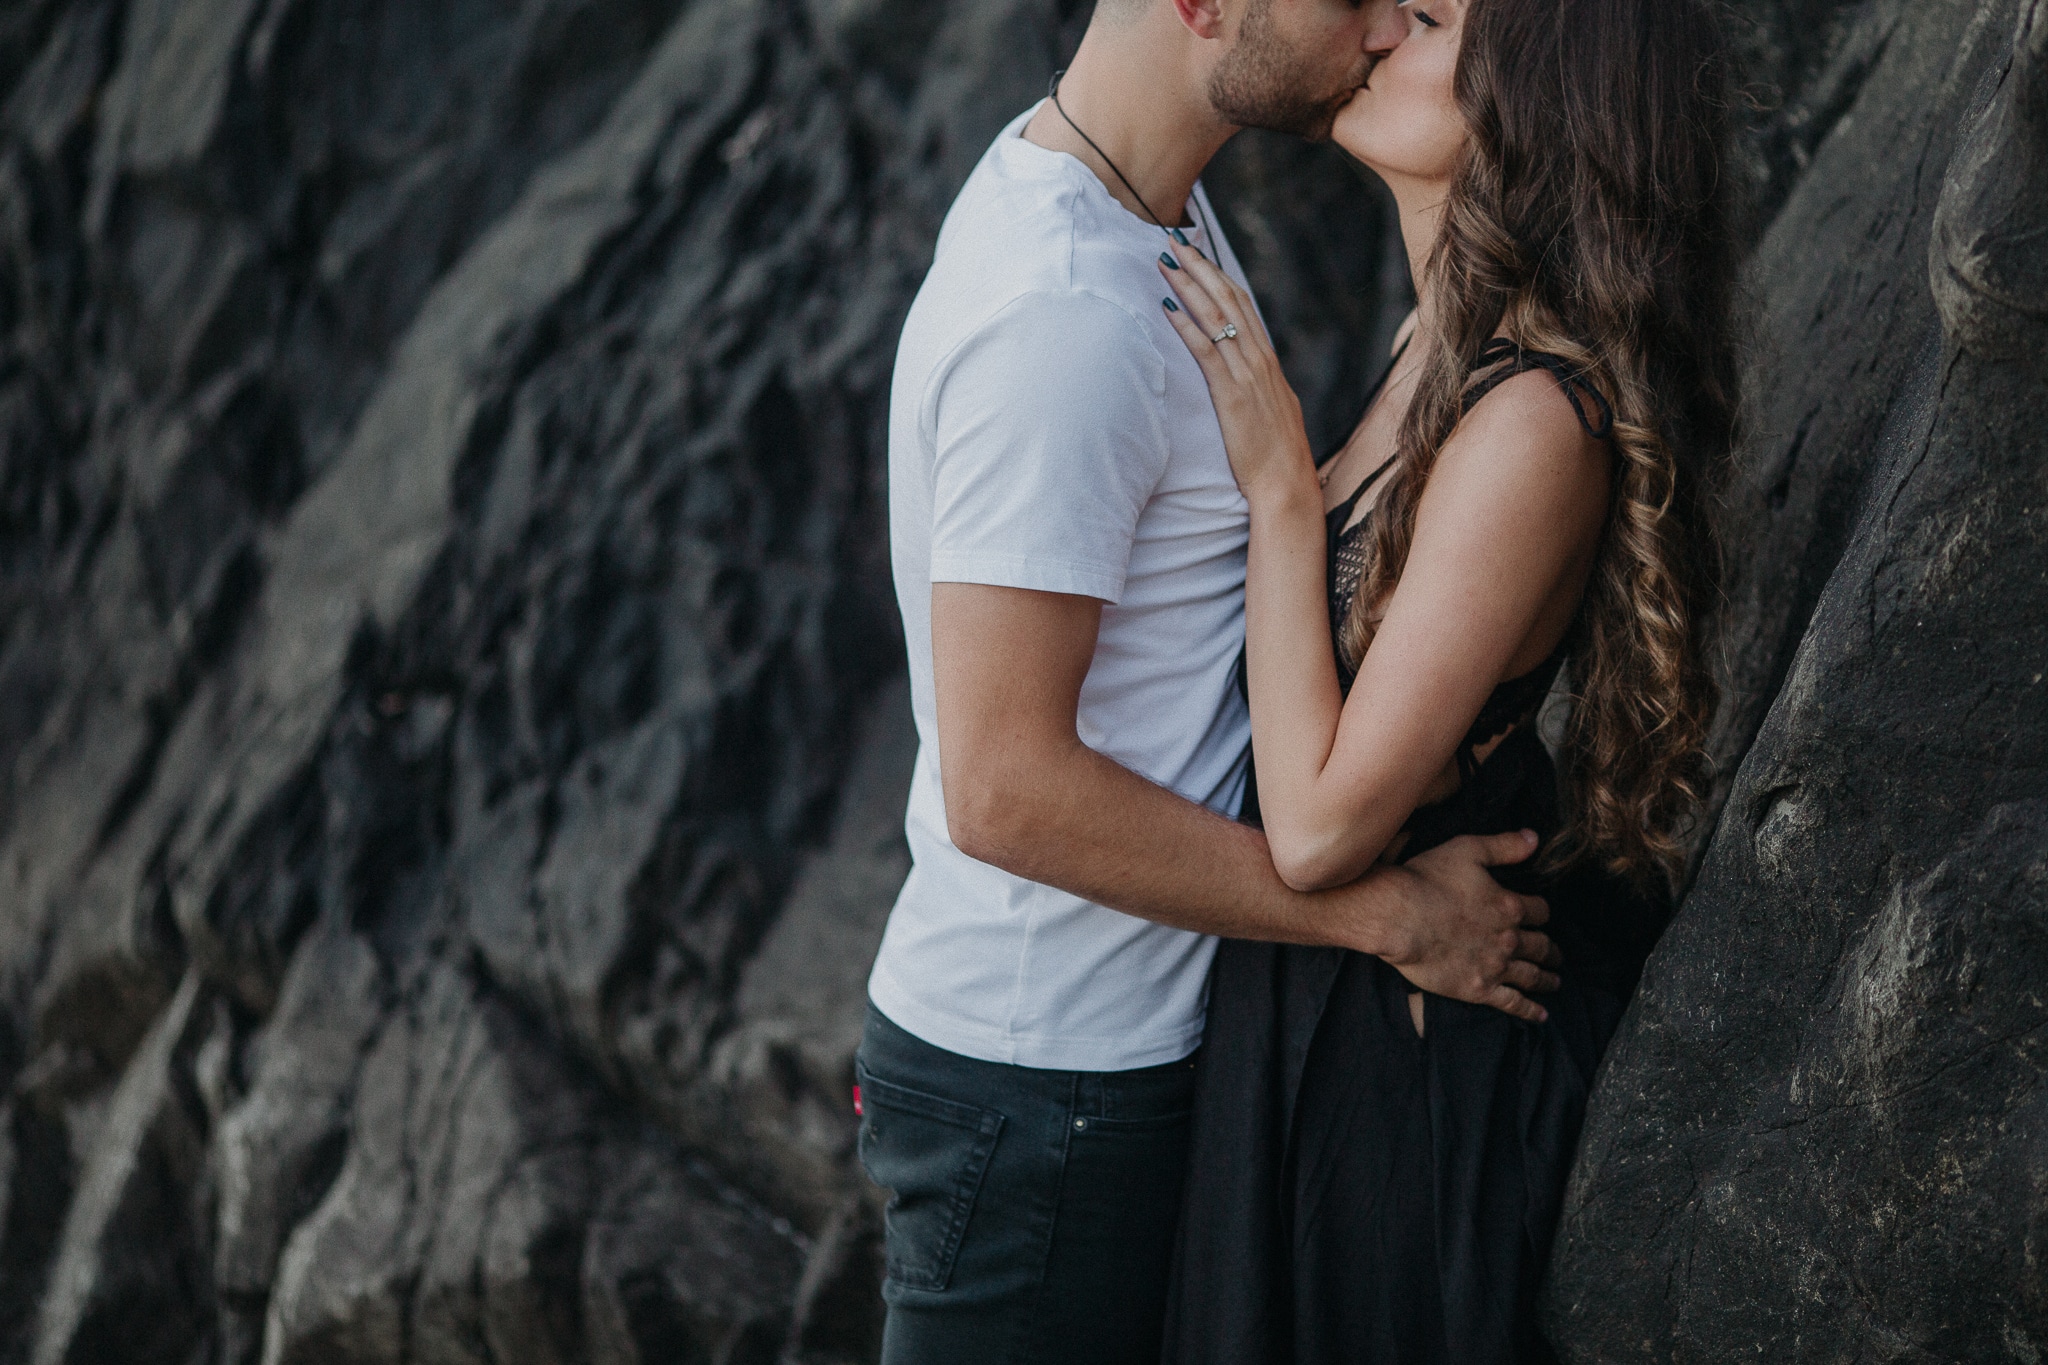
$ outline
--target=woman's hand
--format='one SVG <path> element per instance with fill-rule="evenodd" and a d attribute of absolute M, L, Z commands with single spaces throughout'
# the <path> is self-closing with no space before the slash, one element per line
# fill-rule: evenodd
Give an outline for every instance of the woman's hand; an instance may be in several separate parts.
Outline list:
<path fill-rule="evenodd" d="M 1209 384 L 1233 472 L 1247 500 L 1258 502 L 1315 487 L 1316 474 L 1298 398 L 1284 376 L 1271 341 L 1246 292 L 1191 246 L 1176 246 L 1161 256 L 1159 267 L 1178 297 L 1162 301 L 1168 317 L 1197 360 Z"/>

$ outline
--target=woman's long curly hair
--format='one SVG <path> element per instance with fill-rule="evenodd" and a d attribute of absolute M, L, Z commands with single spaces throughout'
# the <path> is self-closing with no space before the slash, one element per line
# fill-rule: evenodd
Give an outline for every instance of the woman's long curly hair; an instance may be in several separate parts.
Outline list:
<path fill-rule="evenodd" d="M 1480 352 L 1496 334 L 1567 360 L 1614 408 L 1612 508 L 1569 646 L 1572 697 L 1560 754 L 1567 800 L 1565 829 L 1546 857 L 1553 869 L 1590 857 L 1640 885 L 1676 879 L 1711 777 L 1706 734 L 1717 698 L 1708 638 L 1718 604 L 1720 561 L 1711 515 L 1729 464 L 1738 401 L 1732 318 L 1736 270 L 1729 62 L 1710 0 L 1470 0 L 1454 84 L 1469 140 L 1427 262 L 1421 375 L 1398 439 L 1398 460 L 1373 516 L 1366 571 L 1339 642 L 1349 662 L 1361 658 L 1411 548 L 1417 507 L 1436 455 L 1461 419 Z"/>

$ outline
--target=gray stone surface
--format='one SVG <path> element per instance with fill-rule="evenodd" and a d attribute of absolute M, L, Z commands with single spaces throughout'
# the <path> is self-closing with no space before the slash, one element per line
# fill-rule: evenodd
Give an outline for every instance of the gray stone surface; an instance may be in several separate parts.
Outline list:
<path fill-rule="evenodd" d="M 196 974 L 189 973 L 134 1054 L 107 1104 L 107 1112 L 78 1172 L 37 1314 L 29 1359 L 36 1365 L 84 1365 L 125 1355 L 147 1358 L 174 1349 L 193 1332 L 208 1296 L 203 1263 L 199 1258 L 194 1200 L 201 1163 L 203 1125 L 184 1080 L 205 990 Z"/>
<path fill-rule="evenodd" d="M 2048 512 L 2048 237 L 2048 4 L 1952 3 L 1864 6 L 1837 52 L 1842 109 L 1762 245 L 1755 266 L 1770 351 L 1760 367 L 1747 484 L 1734 509 L 1739 562 L 1728 753 L 1755 727 L 1695 887 L 1655 957 L 1595 1096 L 1550 1287 L 1552 1330 L 1572 1361 L 2035 1361 L 2048 1344 L 2048 1283 L 2041 1266 L 2048 1117 L 2048 818 L 2040 799 L 2048 758 L 2048 569 L 2042 520 Z"/>
<path fill-rule="evenodd" d="M 14 0 L 0 26 L 0 1363 L 849 1362 L 873 1356 L 876 1210 L 852 1162 L 847 1090 L 868 958 L 907 857 L 896 822 L 912 748 L 882 537 L 881 436 L 895 332 L 958 179 L 1077 40 L 1087 0 Z M 2048 1341 L 2040 1286 L 2043 582 L 2043 0 L 1747 0 L 1740 37 L 1753 75 L 1759 334 L 1743 478 L 1731 501 L 1730 701 L 1717 734 L 1729 796 L 1699 877 L 1603 1079 L 1549 1297 L 1560 1342 L 1573 1360 L 2032 1360 Z M 1381 202 L 1335 152 L 1247 135 L 1209 175 L 1324 443 L 1351 422 L 1407 288 Z"/>
<path fill-rule="evenodd" d="M 17 0 L 0 20 L 0 1363 L 860 1361 L 876 1344 L 874 1208 L 851 1159 L 850 1073 L 868 959 L 907 863 L 899 811 L 913 748 L 882 534 L 880 441 L 895 333 L 952 192 L 996 129 L 1037 95 L 1087 18 L 1086 0 L 494 0 L 432 5 L 332 0 Z M 1378 200 L 1333 151 L 1249 137 L 1212 174 L 1325 440 L 1348 426 L 1403 282 Z"/>

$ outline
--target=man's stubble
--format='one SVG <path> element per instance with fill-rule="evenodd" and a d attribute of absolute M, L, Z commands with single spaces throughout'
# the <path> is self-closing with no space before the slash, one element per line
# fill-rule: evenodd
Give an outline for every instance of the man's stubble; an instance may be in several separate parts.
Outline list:
<path fill-rule="evenodd" d="M 1218 115 L 1236 126 L 1271 129 L 1315 141 L 1327 140 L 1338 113 L 1369 73 L 1371 63 L 1364 55 L 1338 88 L 1331 88 L 1314 68 L 1319 64 L 1289 47 L 1272 20 L 1273 0 L 1252 0 L 1236 42 L 1211 75 L 1207 94 Z"/>

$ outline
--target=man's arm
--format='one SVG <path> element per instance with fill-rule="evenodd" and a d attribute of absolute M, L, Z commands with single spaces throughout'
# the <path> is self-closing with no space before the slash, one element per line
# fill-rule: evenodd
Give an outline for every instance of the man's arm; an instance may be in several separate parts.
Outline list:
<path fill-rule="evenodd" d="M 1555 989 L 1555 949 L 1533 926 L 1548 918 L 1544 903 L 1500 888 L 1485 869 L 1526 859 L 1536 842 L 1524 834 L 1458 839 L 1398 867 L 1382 867 L 1350 886 L 1309 893 L 1292 892 L 1275 872 L 1264 836 L 1149 782 L 1081 743 L 1076 726 L 1079 694 L 1094 654 L 1102 603 L 1090 597 L 941 582 L 932 589 L 932 630 L 942 778 L 950 837 L 968 856 L 1126 913 L 1185 929 L 1231 937 L 1350 948 L 1382 957 L 1420 988 L 1538 1021 L 1546 1015 L 1522 992 Z"/>

